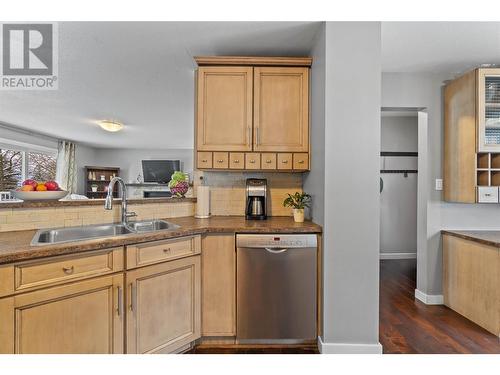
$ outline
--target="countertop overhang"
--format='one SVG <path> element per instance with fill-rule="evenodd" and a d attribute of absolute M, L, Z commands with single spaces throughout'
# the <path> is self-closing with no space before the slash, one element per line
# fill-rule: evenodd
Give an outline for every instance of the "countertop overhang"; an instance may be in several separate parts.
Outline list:
<path fill-rule="evenodd" d="M 180 225 L 179 229 L 136 234 L 131 234 L 88 240 L 38 246 L 31 246 L 30 243 L 37 230 L 17 231 L 0 233 L 0 264 L 16 262 L 52 256 L 80 253 L 88 251 L 172 238 L 209 233 L 322 233 L 322 227 L 308 220 L 303 223 L 295 223 L 292 217 L 271 217 L 266 220 L 260 221 L 245 220 L 245 216 L 216 216 L 206 219 L 197 219 L 193 217 L 167 218 L 169 222 Z"/>
<path fill-rule="evenodd" d="M 476 242 L 486 245 L 496 247 L 500 247 L 500 230 L 441 230 L 441 233 Z"/>

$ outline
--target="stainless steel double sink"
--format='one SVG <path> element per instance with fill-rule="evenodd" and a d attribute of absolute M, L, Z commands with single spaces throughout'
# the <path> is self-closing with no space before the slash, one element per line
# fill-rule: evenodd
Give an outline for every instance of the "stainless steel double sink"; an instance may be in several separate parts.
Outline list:
<path fill-rule="evenodd" d="M 110 224 L 103 224 L 75 227 L 44 229 L 37 231 L 31 243 L 32 246 L 39 246 L 44 245 L 87 240 L 104 237 L 108 237 L 131 234 L 145 233 L 163 230 L 174 230 L 180 228 L 180 226 L 163 220 L 147 220 L 143 221 L 130 222 L 126 225 L 122 223 Z"/>

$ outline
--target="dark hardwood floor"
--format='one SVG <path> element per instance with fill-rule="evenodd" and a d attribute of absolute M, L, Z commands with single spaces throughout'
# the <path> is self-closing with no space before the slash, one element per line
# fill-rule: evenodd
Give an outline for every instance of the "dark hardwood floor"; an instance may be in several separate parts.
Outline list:
<path fill-rule="evenodd" d="M 438 353 L 442 354 L 461 353 L 493 353 L 500 354 L 500 339 L 454 311 L 444 306 L 429 306 L 415 299 L 414 292 L 416 285 L 416 260 L 382 260 L 380 266 L 380 316 L 379 337 L 385 353 L 412 353 L 431 354 Z"/>

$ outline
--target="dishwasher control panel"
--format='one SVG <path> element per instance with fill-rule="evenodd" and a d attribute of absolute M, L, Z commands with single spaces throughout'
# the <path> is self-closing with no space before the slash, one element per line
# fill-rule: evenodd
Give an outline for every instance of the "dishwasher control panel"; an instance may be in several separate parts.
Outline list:
<path fill-rule="evenodd" d="M 236 237 L 237 247 L 274 248 L 304 248 L 317 247 L 317 236 L 314 234 L 306 234 L 302 235 L 292 234 L 243 234 L 238 234 Z"/>

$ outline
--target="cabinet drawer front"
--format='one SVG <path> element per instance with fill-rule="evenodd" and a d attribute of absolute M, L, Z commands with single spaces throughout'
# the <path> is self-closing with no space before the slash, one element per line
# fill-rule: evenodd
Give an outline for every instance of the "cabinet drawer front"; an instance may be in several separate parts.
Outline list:
<path fill-rule="evenodd" d="M 276 163 L 276 154 L 274 153 L 262 153 L 261 158 L 261 166 L 263 170 L 274 170 L 277 168 Z"/>
<path fill-rule="evenodd" d="M 232 169 L 243 169 L 244 167 L 245 154 L 243 153 L 230 153 L 229 160 L 229 168 Z"/>
<path fill-rule="evenodd" d="M 199 236 L 193 236 L 145 243 L 129 246 L 127 246 L 127 267 L 128 269 L 142 266 L 193 255 L 201 253 L 201 237 Z"/>
<path fill-rule="evenodd" d="M 229 165 L 228 158 L 228 153 L 226 152 L 214 152 L 213 155 L 213 168 L 218 169 L 228 169 Z"/>
<path fill-rule="evenodd" d="M 197 155 L 197 167 L 201 169 L 206 168 L 212 168 L 212 153 L 210 152 L 198 152 Z"/>
<path fill-rule="evenodd" d="M 112 273 L 123 269 L 123 247 L 103 250 L 90 255 L 82 256 L 70 256 L 56 257 L 51 260 L 27 262 L 14 265 L 14 285 L 15 291 L 20 291 L 45 286 L 58 284 L 69 281 Z"/>
<path fill-rule="evenodd" d="M 245 169 L 252 170 L 256 170 L 260 169 L 260 161 L 261 161 L 259 153 L 246 153 L 245 156 Z"/>
<path fill-rule="evenodd" d="M 293 156 L 293 169 L 296 170 L 307 170 L 309 167 L 309 155 L 306 153 L 295 153 Z"/>
<path fill-rule="evenodd" d="M 284 170 L 292 169 L 293 165 L 292 160 L 293 158 L 291 153 L 279 153 L 277 157 L 277 169 Z"/>
<path fill-rule="evenodd" d="M 498 203 L 499 201 L 499 188 L 497 187 L 484 187 L 480 186 L 479 188 L 478 186 L 478 202 L 481 203 Z"/>

